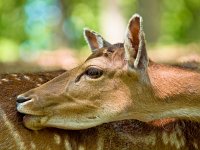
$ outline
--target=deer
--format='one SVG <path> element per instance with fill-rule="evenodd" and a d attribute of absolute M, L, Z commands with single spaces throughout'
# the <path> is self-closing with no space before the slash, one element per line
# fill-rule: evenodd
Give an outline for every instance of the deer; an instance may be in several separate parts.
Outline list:
<path fill-rule="evenodd" d="M 200 133 L 199 129 L 200 125 L 198 121 L 199 116 L 198 109 L 199 88 L 198 79 L 200 75 L 197 70 L 175 66 L 164 65 L 156 63 L 149 59 L 147 55 L 145 37 L 142 24 L 142 17 L 135 13 L 130 19 L 125 34 L 124 43 L 110 44 L 98 33 L 88 29 L 84 30 L 85 39 L 93 53 L 82 64 L 71 70 L 58 72 L 27 74 L 8 74 L 0 76 L 0 87 L 1 91 L 0 106 L 0 125 L 1 129 L 0 138 L 0 143 L 1 149 L 46 149 L 89 150 L 102 149 L 107 150 L 114 149 L 119 150 L 124 149 L 128 150 L 153 149 L 199 149 L 200 143 Z"/>
<path fill-rule="evenodd" d="M 145 149 L 159 149 L 159 147 L 165 147 L 165 149 L 180 148 L 182 147 L 185 141 L 185 137 L 182 129 L 185 124 L 184 122 L 169 120 L 166 119 L 161 122 L 161 125 L 156 125 L 152 123 L 147 123 L 141 122 L 137 120 L 124 120 L 105 124 L 92 128 L 85 130 L 66 130 L 54 128 L 46 128 L 39 131 L 33 131 L 28 129 L 23 126 L 23 119 L 24 115 L 17 112 L 15 108 L 16 100 L 16 96 L 22 93 L 31 89 L 39 86 L 65 72 L 66 71 L 59 71 L 48 72 L 30 73 L 22 73 L 0 74 L 0 87 L 1 91 L 0 98 L 0 149 L 13 150 L 13 149 L 20 150 L 28 150 L 26 149 L 37 150 L 61 149 L 70 150 L 83 150 L 81 149 L 90 150 L 100 150 L 105 149 L 106 150 L 114 149 L 118 150 L 125 149 L 134 149 L 138 150 Z M 160 143 L 159 146 L 155 143 Z"/>
<path fill-rule="evenodd" d="M 103 149 L 107 150 L 114 149 L 119 150 L 124 149 L 128 150 L 155 149 L 164 149 L 168 150 L 175 149 L 198 149 L 198 140 L 199 134 L 198 130 L 199 124 L 197 123 L 173 119 L 163 119 L 147 123 L 136 120 L 125 120 L 107 123 L 99 126 L 83 130 L 66 130 L 54 128 L 45 128 L 38 131 L 26 129 L 23 125 L 23 114 L 17 112 L 15 108 L 16 100 L 16 96 L 33 88 L 37 87 L 58 76 L 66 71 L 60 71 L 33 73 L 22 73 L 0 74 L 0 87 L 1 91 L 0 98 L 0 149 L 13 150 L 13 149 L 20 150 L 28 150 L 26 149 L 37 150 L 61 149 L 70 150 L 103 150 Z M 188 140 L 189 137 L 190 143 Z"/>

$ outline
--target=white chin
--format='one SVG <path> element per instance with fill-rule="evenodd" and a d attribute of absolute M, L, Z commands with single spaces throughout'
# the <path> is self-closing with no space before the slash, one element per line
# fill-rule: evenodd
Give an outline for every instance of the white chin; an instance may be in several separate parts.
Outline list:
<path fill-rule="evenodd" d="M 98 120 L 84 119 L 83 120 L 79 119 L 75 120 L 76 119 L 71 119 L 51 118 L 46 122 L 45 126 L 47 127 L 51 127 L 63 129 L 72 130 L 81 130 L 91 128 L 99 125 L 103 123 Z"/>

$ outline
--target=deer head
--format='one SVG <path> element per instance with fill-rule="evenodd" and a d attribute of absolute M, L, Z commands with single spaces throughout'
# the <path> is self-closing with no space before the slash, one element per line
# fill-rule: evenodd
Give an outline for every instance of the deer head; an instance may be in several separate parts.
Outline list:
<path fill-rule="evenodd" d="M 120 43 L 116 44 L 111 44 L 102 38 L 103 37 L 97 33 L 88 29 L 84 29 L 84 35 L 87 42 L 92 51 L 92 53 L 83 64 L 59 76 L 37 88 L 31 90 L 18 96 L 17 101 L 17 110 L 25 115 L 23 120 L 26 127 L 35 130 L 47 127 L 53 127 L 65 129 L 71 129 L 76 130 L 90 128 L 104 123 L 131 118 L 142 120 L 144 120 L 145 112 L 142 104 L 149 98 L 151 91 L 149 88 L 150 84 L 147 70 L 148 64 L 148 58 L 145 45 L 145 39 L 142 24 L 142 18 L 135 13 L 130 20 L 127 26 L 124 40 L 124 44 Z M 143 93 L 147 93 L 145 97 Z"/>

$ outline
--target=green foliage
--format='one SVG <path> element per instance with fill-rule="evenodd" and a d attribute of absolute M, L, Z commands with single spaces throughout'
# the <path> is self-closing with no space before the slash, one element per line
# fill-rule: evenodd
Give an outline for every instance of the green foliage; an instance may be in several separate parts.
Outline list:
<path fill-rule="evenodd" d="M 163 34 L 160 40 L 165 43 L 171 43 L 178 42 L 185 43 L 194 41 L 198 41 L 200 38 L 200 33 L 199 35 L 200 29 L 200 15 L 199 17 L 200 11 L 200 1 L 198 0 L 177 0 L 175 1 L 163 0 L 162 6 L 161 21 L 161 30 Z"/>
<path fill-rule="evenodd" d="M 24 26 L 25 16 L 23 12 L 24 1 L 23 0 L 19 0 L 13 1 L 14 0 L 9 0 L 3 1 L 5 0 L 0 0 L 0 45 L 0 60 L 3 61 L 13 61 L 17 59 L 18 57 L 18 51 L 20 43 L 24 41 L 27 37 L 24 31 Z"/>
<path fill-rule="evenodd" d="M 12 61 L 16 61 L 18 58 L 19 54 L 18 51 L 19 53 L 18 48 L 19 48 L 17 43 L 14 41 L 9 39 L 5 39 L 1 38 L 0 41 L 0 60 L 3 62 Z"/>
<path fill-rule="evenodd" d="M 86 27 L 91 27 L 89 28 L 98 30 L 99 28 L 99 10 L 100 12 L 99 4 L 97 1 L 89 0 L 86 2 L 83 0 L 69 0 L 67 1 L 63 1 L 62 5 L 63 9 L 64 21 L 64 31 L 66 38 L 67 36 L 68 45 L 73 46 L 71 47 L 79 48 L 85 45 L 85 41 L 83 39 L 83 28 Z"/>
<path fill-rule="evenodd" d="M 26 39 L 26 35 L 24 31 L 24 26 L 25 16 L 23 12 L 23 8 L 24 2 L 19 0 L 13 1 L 14 0 L 9 0 L 3 1 L 5 0 L 0 0 L 0 15 L 1 13 L 0 20 L 0 37 L 2 37 L 10 39 L 15 41 L 18 43 L 19 43 Z"/>
<path fill-rule="evenodd" d="M 53 49 L 62 46 L 68 46 L 79 49 L 85 45 L 85 42 L 83 38 L 83 28 L 86 27 L 100 31 L 100 18 L 105 5 L 112 3 L 112 1 L 108 2 L 107 0 L 102 1 L 86 0 L 31 0 L 0 0 L 0 61 L 14 61 L 22 54 L 31 51 L 38 51 L 46 49 Z M 174 1 L 164 0 L 152 0 L 152 3 L 148 3 L 144 0 L 117 0 L 112 4 L 117 4 L 126 20 L 137 10 L 143 14 L 149 14 L 143 17 L 145 18 L 152 17 L 156 18 L 155 16 L 151 16 L 151 12 L 147 8 L 155 8 L 155 4 L 159 5 L 158 15 L 160 19 L 158 25 L 156 33 L 160 33 L 157 38 L 159 38 L 159 42 L 167 44 L 170 43 L 179 43 L 198 42 L 200 39 L 200 0 L 178 0 Z M 146 24 L 152 25 L 148 21 Z M 150 27 L 145 29 L 150 31 Z M 151 19 L 147 19 L 145 20 L 151 21 Z M 150 34 L 149 37 L 154 35 Z M 148 7 L 143 7 L 148 5 Z M 151 33 L 153 32 L 146 32 Z"/>
<path fill-rule="evenodd" d="M 26 35 L 29 37 L 22 43 L 21 44 L 21 49 L 22 53 L 25 51 L 29 50 L 37 51 L 51 48 L 53 43 L 52 40 L 53 36 L 52 34 L 55 27 L 56 29 L 62 17 L 61 14 L 60 9 L 57 3 L 57 0 L 47 0 L 43 1 L 39 0 L 27 0 L 24 6 L 24 11 L 26 15 L 26 19 L 24 22 Z"/>
<path fill-rule="evenodd" d="M 127 21 L 130 17 L 131 16 L 132 16 L 135 11 L 136 9 L 137 11 L 138 5 L 138 1 L 136 0 L 119 0 L 119 2 L 120 8 L 123 13 L 123 14 Z"/>

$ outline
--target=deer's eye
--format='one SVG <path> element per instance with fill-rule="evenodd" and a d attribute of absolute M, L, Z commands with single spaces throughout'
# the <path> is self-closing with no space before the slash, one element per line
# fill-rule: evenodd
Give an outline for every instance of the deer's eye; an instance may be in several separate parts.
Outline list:
<path fill-rule="evenodd" d="M 102 76 L 103 75 L 103 71 L 97 68 L 91 67 L 92 68 L 88 68 L 85 73 L 87 76 L 93 79 L 96 79 Z"/>

